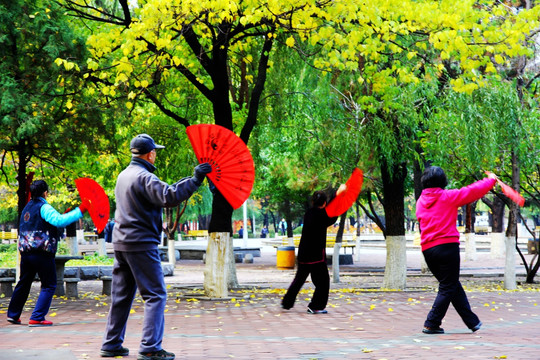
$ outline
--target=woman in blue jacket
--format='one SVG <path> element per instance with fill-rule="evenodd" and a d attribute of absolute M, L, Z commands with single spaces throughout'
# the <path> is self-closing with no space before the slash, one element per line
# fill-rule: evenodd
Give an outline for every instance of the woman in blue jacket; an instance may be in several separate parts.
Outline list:
<path fill-rule="evenodd" d="M 55 261 L 55 256 L 60 235 L 59 229 L 79 220 L 87 209 L 87 205 L 84 201 L 79 207 L 65 214 L 61 214 L 45 201 L 48 194 L 48 184 L 43 180 L 37 180 L 30 185 L 31 199 L 22 211 L 19 226 L 19 250 L 21 255 L 20 270 L 20 278 L 15 288 L 8 308 L 7 321 L 13 324 L 21 324 L 20 317 L 30 292 L 32 284 L 37 273 L 41 282 L 41 290 L 35 306 L 29 321 L 29 326 L 52 326 L 52 322 L 44 319 L 50 307 L 57 283 Z"/>

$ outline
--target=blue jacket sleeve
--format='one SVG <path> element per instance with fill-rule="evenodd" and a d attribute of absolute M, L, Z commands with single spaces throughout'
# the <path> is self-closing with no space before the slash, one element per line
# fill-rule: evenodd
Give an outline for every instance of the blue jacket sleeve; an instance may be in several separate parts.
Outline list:
<path fill-rule="evenodd" d="M 64 227 L 80 219 L 83 215 L 78 207 L 75 209 L 65 214 L 61 214 L 57 211 L 49 204 L 44 204 L 41 208 L 40 213 L 42 218 L 47 222 L 54 226 L 59 227 Z"/>

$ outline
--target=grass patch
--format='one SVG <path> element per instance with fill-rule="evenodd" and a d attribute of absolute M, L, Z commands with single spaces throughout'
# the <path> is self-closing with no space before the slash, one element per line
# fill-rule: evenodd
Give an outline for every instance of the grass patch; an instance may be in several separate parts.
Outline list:
<path fill-rule="evenodd" d="M 16 267 L 17 261 L 17 250 L 15 242 L 14 244 L 0 244 L 0 267 L 5 268 L 12 268 Z M 92 255 L 85 256 L 83 260 L 70 260 L 69 265 L 70 266 L 108 265 L 112 265 L 115 259 L 104 256 L 99 256 L 96 252 Z M 58 248 L 57 254 L 62 255 L 69 255 L 69 250 L 65 242 L 60 241 Z"/>

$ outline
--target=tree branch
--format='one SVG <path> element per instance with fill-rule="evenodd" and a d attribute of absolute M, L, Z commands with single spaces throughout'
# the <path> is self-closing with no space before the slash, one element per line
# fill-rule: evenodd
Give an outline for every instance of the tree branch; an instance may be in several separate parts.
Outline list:
<path fill-rule="evenodd" d="M 144 89 L 144 93 L 146 97 L 152 101 L 164 114 L 170 117 L 176 121 L 180 124 L 185 126 L 186 128 L 190 125 L 188 120 L 187 119 L 176 114 L 164 106 L 148 89 Z"/>
<path fill-rule="evenodd" d="M 269 55 L 273 45 L 273 41 L 271 37 L 266 36 L 260 54 L 260 58 L 258 66 L 257 80 L 253 89 L 252 89 L 247 118 L 239 137 L 247 144 L 251 133 L 256 123 L 258 110 L 262 94 L 264 89 L 264 85 L 266 81 L 268 65 Z"/>

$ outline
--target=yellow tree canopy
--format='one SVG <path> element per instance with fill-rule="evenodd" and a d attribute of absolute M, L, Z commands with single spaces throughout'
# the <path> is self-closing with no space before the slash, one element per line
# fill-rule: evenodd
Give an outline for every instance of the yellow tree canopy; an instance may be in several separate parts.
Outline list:
<path fill-rule="evenodd" d="M 369 85 L 369 92 L 382 94 L 389 86 L 420 81 L 428 72 L 419 70 L 429 68 L 435 72 L 442 70 L 449 61 L 459 68 L 460 76 L 452 80 L 455 90 L 469 92 L 484 84 L 484 76 L 497 73 L 497 65 L 503 65 L 511 58 L 529 54 L 526 41 L 538 24 L 538 7 L 523 11 L 489 1 L 374 0 L 368 1 L 334 0 L 330 1 L 252 0 L 235 1 L 213 0 L 147 0 L 133 6 L 129 0 L 119 0 L 119 9 L 89 8 L 84 0 L 65 0 L 66 5 L 75 15 L 100 23 L 88 41 L 92 54 L 88 61 L 88 75 L 95 78 L 96 89 L 107 98 L 127 94 L 129 109 L 141 94 L 146 95 L 168 115 L 176 114 L 177 120 L 185 125 L 190 123 L 173 108 L 183 100 L 187 87 L 212 103 L 216 122 L 223 112 L 230 112 L 229 101 L 236 102 L 240 107 L 251 108 L 250 101 L 258 100 L 271 64 L 271 51 L 276 41 L 295 48 L 315 66 L 325 71 L 346 70 L 357 72 L 358 82 Z M 221 121 L 226 126 L 232 128 L 232 115 Z M 381 61 L 393 64 L 382 68 L 378 65 Z"/>

